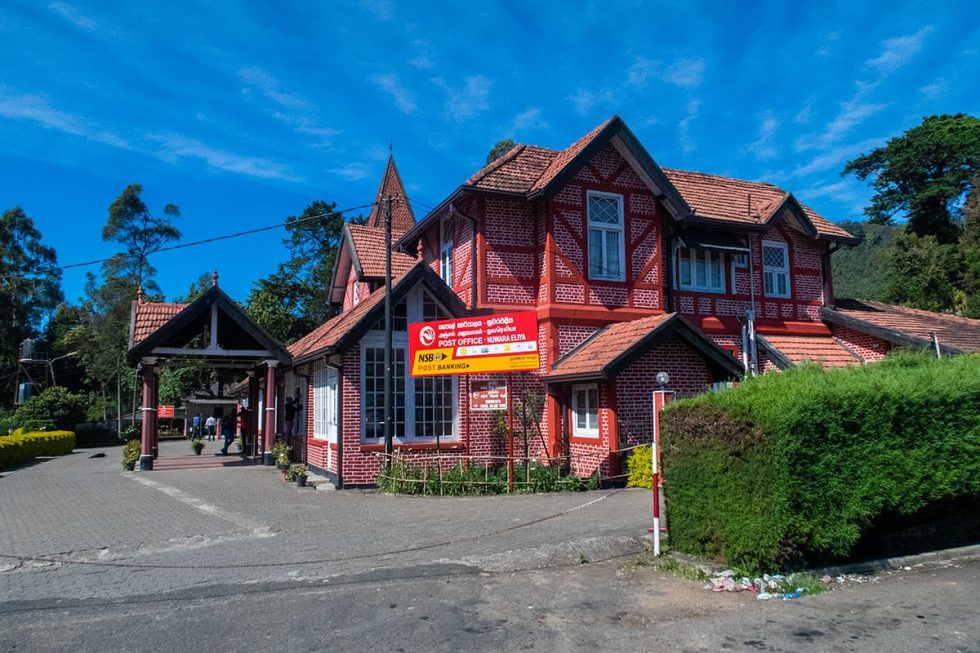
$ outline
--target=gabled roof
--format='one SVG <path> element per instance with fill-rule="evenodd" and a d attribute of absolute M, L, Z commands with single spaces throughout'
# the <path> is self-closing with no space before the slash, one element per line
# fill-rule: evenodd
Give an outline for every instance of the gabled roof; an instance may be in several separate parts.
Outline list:
<path fill-rule="evenodd" d="M 464 191 L 479 191 L 510 194 L 530 199 L 556 191 L 605 145 L 612 143 L 643 179 L 677 221 L 692 219 L 721 225 L 762 228 L 789 212 L 798 228 L 812 237 L 854 243 L 859 241 L 846 231 L 797 201 L 791 194 L 771 184 L 745 181 L 715 175 L 660 168 L 621 118 L 613 116 L 563 150 L 520 144 L 475 173 L 448 198 L 428 214 L 398 241 L 399 246 L 411 245 L 426 224 L 437 216 Z"/>
<path fill-rule="evenodd" d="M 360 278 L 385 278 L 385 248 L 384 241 L 385 231 L 383 227 L 372 227 L 360 225 L 345 224 L 346 237 L 349 237 L 353 256 L 353 264 Z M 392 278 L 399 276 L 413 267 L 417 261 L 414 257 L 399 251 L 392 251 Z M 403 233 L 393 231 L 393 243 Z"/>
<path fill-rule="evenodd" d="M 769 183 L 747 181 L 704 173 L 663 168 L 664 173 L 693 209 L 693 218 L 748 227 L 765 227 L 786 209 L 795 215 L 805 231 L 812 231 L 810 235 L 820 238 L 850 242 L 858 242 L 851 234 L 797 201 L 793 195 Z"/>
<path fill-rule="evenodd" d="M 189 304 L 179 303 L 145 302 L 141 299 L 133 300 L 129 346 L 132 347 L 141 342 L 183 310 Z"/>
<path fill-rule="evenodd" d="M 288 350 L 294 358 L 294 363 L 301 363 L 321 355 L 336 353 L 344 350 L 354 343 L 378 321 L 384 317 L 384 289 L 380 288 L 363 299 L 351 309 L 329 320 L 291 345 Z M 430 290 L 438 301 L 454 316 L 463 316 L 466 311 L 462 301 L 426 263 L 420 261 L 392 281 L 392 302 L 396 303 L 402 300 L 409 291 L 421 282 Z"/>
<path fill-rule="evenodd" d="M 160 311 L 150 303 L 138 305 L 135 313 L 160 314 L 173 310 L 173 306 L 183 306 L 168 319 L 137 341 L 135 336 L 139 320 L 135 315 L 132 329 L 134 342 L 127 353 L 128 362 L 134 364 L 144 357 L 153 355 L 157 347 L 178 348 L 183 347 L 201 332 L 204 324 L 209 323 L 213 305 L 219 312 L 219 331 L 222 324 L 234 327 L 234 331 L 220 332 L 224 337 L 256 345 L 280 362 L 288 362 L 290 357 L 285 348 L 261 327 L 235 302 L 215 284 L 210 287 L 192 303 L 184 305 L 167 304 L 170 308 Z M 148 319 L 140 326 L 145 329 Z M 241 349 L 252 349 L 246 345 Z"/>
<path fill-rule="evenodd" d="M 775 364 L 782 369 L 798 365 L 805 362 L 817 363 L 826 368 L 844 367 L 862 363 L 861 359 L 848 350 L 830 336 L 821 336 L 762 335 L 758 333 L 757 340 L 761 347 L 768 351 Z"/>
<path fill-rule="evenodd" d="M 838 299 L 833 307 L 821 308 L 821 317 L 826 321 L 860 331 L 900 346 L 923 348 L 932 347 L 932 333 L 936 334 L 941 350 L 948 354 L 971 353 L 980 352 L 980 320 L 921 310 L 867 300 Z"/>
<path fill-rule="evenodd" d="M 601 329 L 566 354 L 555 363 L 552 370 L 544 378 L 550 381 L 563 381 L 610 378 L 655 344 L 670 336 L 677 336 L 686 342 L 716 369 L 734 377 L 740 377 L 743 372 L 742 364 L 729 353 L 717 345 L 678 313 L 668 313 L 630 321 L 615 323 Z"/>
<path fill-rule="evenodd" d="M 396 198 L 392 205 L 392 229 L 402 234 L 415 225 L 415 218 L 403 184 L 397 169 L 393 155 L 390 155 L 370 214 L 366 225 L 372 227 L 384 227 L 384 216 L 381 204 L 383 198 L 388 197 Z"/>

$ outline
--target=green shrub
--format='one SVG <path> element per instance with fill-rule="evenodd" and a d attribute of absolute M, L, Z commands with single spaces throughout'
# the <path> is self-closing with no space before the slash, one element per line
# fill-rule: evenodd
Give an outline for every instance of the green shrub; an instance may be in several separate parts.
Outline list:
<path fill-rule="evenodd" d="M 53 431 L 49 432 L 28 433 L 0 436 L 0 470 L 14 466 L 28 463 L 40 456 L 57 456 L 69 454 L 73 451 L 75 443 L 75 437 L 73 433 L 68 431 Z"/>
<path fill-rule="evenodd" d="M 17 426 L 29 430 L 74 430 L 76 424 L 85 420 L 87 402 L 83 396 L 70 393 L 64 387 L 54 386 L 46 389 L 37 396 L 32 398 L 18 408 L 14 415 Z"/>
<path fill-rule="evenodd" d="M 378 487 L 390 493 L 438 496 L 494 495 L 506 493 L 508 489 L 508 471 L 506 465 L 495 467 L 474 464 L 467 468 L 462 462 L 442 472 L 441 477 L 436 465 L 416 467 L 407 460 L 395 460 L 389 471 L 382 468 L 377 478 Z M 585 480 L 572 476 L 562 476 L 559 467 L 532 462 L 528 468 L 521 464 L 514 464 L 514 492 L 542 492 L 598 490 L 601 479 L 598 473 Z"/>
<path fill-rule="evenodd" d="M 811 365 L 750 380 L 737 389 L 672 403 L 664 412 L 663 423 L 667 513 L 672 545 L 682 551 L 724 558 L 731 565 L 768 569 L 844 559 L 878 517 L 912 515 L 935 503 L 951 499 L 980 499 L 980 356 L 963 356 L 938 360 L 927 356 L 904 354 L 874 365 L 825 372 Z"/>
<path fill-rule="evenodd" d="M 124 468 L 130 464 L 135 464 L 139 459 L 141 455 L 141 444 L 139 440 L 130 440 L 122 447 L 122 464 Z"/>
<path fill-rule="evenodd" d="M 652 446 L 643 446 L 631 450 L 627 462 L 628 475 L 627 482 L 627 487 L 637 487 L 641 488 L 652 489 Z"/>

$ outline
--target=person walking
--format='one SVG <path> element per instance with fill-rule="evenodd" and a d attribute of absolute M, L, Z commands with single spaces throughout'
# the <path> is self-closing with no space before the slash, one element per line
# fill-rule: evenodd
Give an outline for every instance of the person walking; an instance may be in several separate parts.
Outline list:
<path fill-rule="evenodd" d="M 206 419 L 205 426 L 207 434 L 207 438 L 210 442 L 215 440 L 216 427 L 218 422 L 216 417 L 212 414 Z"/>
<path fill-rule="evenodd" d="M 192 418 L 191 425 L 191 435 L 192 439 L 201 436 L 201 431 L 202 421 L 200 413 L 196 413 Z"/>
<path fill-rule="evenodd" d="M 303 421 L 303 406 L 299 398 L 298 389 L 297 391 L 297 395 L 294 399 L 293 404 L 293 422 L 291 434 L 294 438 L 299 436 L 300 430 L 300 426 Z"/>
<path fill-rule="evenodd" d="M 235 414 L 230 411 L 221 418 L 221 430 L 224 441 L 224 445 L 221 451 L 222 455 L 227 455 L 229 446 L 231 445 L 235 438 Z"/>
<path fill-rule="evenodd" d="M 292 397 L 287 396 L 285 400 L 284 412 L 285 420 L 285 434 L 288 440 L 293 437 L 293 428 L 296 415 L 295 405 Z"/>
<path fill-rule="evenodd" d="M 238 425 L 242 443 L 242 451 L 247 456 L 251 456 L 250 427 L 250 414 L 248 409 L 243 405 L 239 407 L 237 415 Z"/>

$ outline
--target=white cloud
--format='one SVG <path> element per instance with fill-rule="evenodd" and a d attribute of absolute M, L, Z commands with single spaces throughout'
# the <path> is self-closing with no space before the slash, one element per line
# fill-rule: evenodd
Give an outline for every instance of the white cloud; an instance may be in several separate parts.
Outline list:
<path fill-rule="evenodd" d="M 798 151 L 824 148 L 832 146 L 842 138 L 856 126 L 887 108 L 888 104 L 867 102 L 863 100 L 869 87 L 861 87 L 854 97 L 842 103 L 840 112 L 830 122 L 826 124 L 822 132 L 797 139 L 795 146 Z"/>
<path fill-rule="evenodd" d="M 493 85 L 491 81 L 482 75 L 473 75 L 465 78 L 463 88 L 459 89 L 450 86 L 441 78 L 436 78 L 432 81 L 445 92 L 445 113 L 448 118 L 457 121 L 465 121 L 489 109 L 489 97 Z"/>
<path fill-rule="evenodd" d="M 932 99 L 945 95 L 949 89 L 948 84 L 945 80 L 940 78 L 931 83 L 920 88 L 920 92 L 924 94 L 928 98 Z"/>
<path fill-rule="evenodd" d="M 53 12 L 79 29 L 88 32 L 96 32 L 100 30 L 100 23 L 86 15 L 76 7 L 67 3 L 58 1 L 49 3 L 48 8 Z"/>
<path fill-rule="evenodd" d="M 402 85 L 397 75 L 393 73 L 381 73 L 373 76 L 372 80 L 379 88 L 390 96 L 394 101 L 398 109 L 404 113 L 409 114 L 414 114 L 417 110 L 418 106 L 414 94 Z"/>
<path fill-rule="evenodd" d="M 706 66 L 704 59 L 682 59 L 669 64 L 663 72 L 662 77 L 663 81 L 684 88 L 695 88 L 701 84 Z"/>
<path fill-rule="evenodd" d="M 643 86 L 655 75 L 660 66 L 659 62 L 648 59 L 644 57 L 636 57 L 633 63 L 627 73 L 627 84 L 634 86 Z"/>
<path fill-rule="evenodd" d="M 781 122 L 777 119 L 772 111 L 767 111 L 760 116 L 757 140 L 745 147 L 747 151 L 752 154 L 758 159 L 763 160 L 775 158 L 778 153 L 774 143 L 774 138 Z"/>
<path fill-rule="evenodd" d="M 348 180 L 355 181 L 366 179 L 372 175 L 372 170 L 364 164 L 358 163 L 352 163 L 341 167 L 331 169 L 330 172 L 333 174 Z"/>
<path fill-rule="evenodd" d="M 19 94 L 8 89 L 0 89 L 0 117 L 31 122 L 43 127 L 121 149 L 129 149 L 129 144 L 125 139 L 106 129 L 101 128 L 82 116 L 53 108 L 43 96 Z"/>
<path fill-rule="evenodd" d="M 589 114 L 593 108 L 611 104 L 616 100 L 611 91 L 606 90 L 593 92 L 580 87 L 570 98 L 575 107 L 576 111 L 581 115 Z"/>
<path fill-rule="evenodd" d="M 304 111 L 311 109 L 310 103 L 299 96 L 282 91 L 278 80 L 262 68 L 252 66 L 243 68 L 237 71 L 239 79 L 245 86 L 244 92 L 247 94 L 252 93 L 258 93 L 264 98 L 286 109 Z"/>
<path fill-rule="evenodd" d="M 820 153 L 807 162 L 799 166 L 792 171 L 793 177 L 802 177 L 831 168 L 841 166 L 848 160 L 880 146 L 884 139 L 878 138 L 872 138 L 856 143 L 842 146 Z"/>
<path fill-rule="evenodd" d="M 910 61 L 913 56 L 919 52 L 925 39 L 933 30 L 931 24 L 923 27 L 914 34 L 889 38 L 882 42 L 883 50 L 877 57 L 867 60 L 866 64 L 879 73 L 883 75 L 893 72 Z"/>
<path fill-rule="evenodd" d="M 258 95 L 260 105 L 265 109 L 278 121 L 294 129 L 297 133 L 317 139 L 317 145 L 327 145 L 338 132 L 334 129 L 322 126 L 322 121 L 312 103 L 299 95 L 284 91 L 280 82 L 272 75 L 261 68 L 253 66 L 239 69 L 236 73 L 244 86 L 242 92 L 248 99 Z"/>
<path fill-rule="evenodd" d="M 541 119 L 542 113 L 542 109 L 535 107 L 530 107 L 516 116 L 513 121 L 511 130 L 515 132 L 534 129 L 546 129 L 549 124 Z"/>
<path fill-rule="evenodd" d="M 690 129 L 693 122 L 699 115 L 701 103 L 701 99 L 691 98 L 687 103 L 685 116 L 678 124 L 678 136 L 682 152 L 686 155 L 691 153 L 696 149 L 696 145 L 691 138 L 690 133 Z"/>
<path fill-rule="evenodd" d="M 290 181 L 301 181 L 303 180 L 281 164 L 265 158 L 245 156 L 210 146 L 202 142 L 180 134 L 171 133 L 149 135 L 150 140 L 159 144 L 160 148 L 156 154 L 162 160 L 173 163 L 185 158 L 198 160 L 215 169 L 263 179 L 270 179 Z"/>

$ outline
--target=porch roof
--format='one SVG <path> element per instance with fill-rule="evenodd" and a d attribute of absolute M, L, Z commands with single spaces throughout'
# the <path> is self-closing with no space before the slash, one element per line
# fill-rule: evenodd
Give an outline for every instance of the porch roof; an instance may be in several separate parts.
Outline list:
<path fill-rule="evenodd" d="M 565 381 L 608 378 L 613 376 L 650 348 L 667 337 L 676 336 L 682 339 L 718 370 L 735 377 L 741 376 L 743 371 L 741 363 L 720 347 L 678 313 L 668 313 L 640 319 L 612 324 L 601 329 L 566 354 L 555 363 L 552 370 L 544 378 L 548 381 Z"/>
<path fill-rule="evenodd" d="M 768 352 L 780 370 L 807 362 L 819 363 L 826 368 L 845 367 L 862 363 L 860 358 L 829 336 L 813 336 L 767 335 L 757 334 L 757 341 Z"/>
<path fill-rule="evenodd" d="M 867 300 L 837 299 L 834 306 L 821 308 L 821 317 L 827 322 L 854 329 L 900 346 L 923 348 L 932 347 L 932 333 L 936 334 L 941 350 L 949 354 L 972 353 L 980 352 L 980 320 L 921 310 Z"/>

